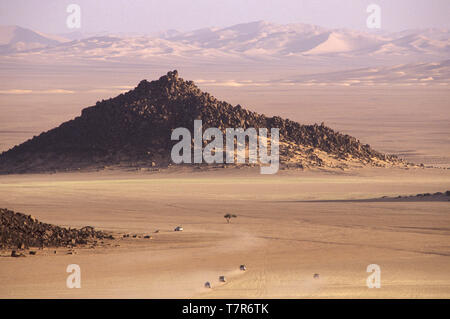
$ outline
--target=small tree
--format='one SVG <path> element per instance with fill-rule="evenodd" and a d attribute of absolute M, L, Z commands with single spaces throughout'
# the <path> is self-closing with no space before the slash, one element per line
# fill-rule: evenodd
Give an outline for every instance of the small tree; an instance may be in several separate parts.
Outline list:
<path fill-rule="evenodd" d="M 237 218 L 237 215 L 233 214 L 228 214 L 224 215 L 224 217 L 227 221 L 227 223 L 230 223 L 232 218 Z"/>

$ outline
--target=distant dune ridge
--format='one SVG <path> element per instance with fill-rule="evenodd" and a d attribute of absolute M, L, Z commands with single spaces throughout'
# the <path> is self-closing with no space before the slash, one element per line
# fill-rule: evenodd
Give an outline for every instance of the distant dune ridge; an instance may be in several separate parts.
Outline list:
<path fill-rule="evenodd" d="M 216 54 L 226 53 L 231 54 L 286 56 L 299 54 L 314 55 L 351 53 L 355 55 L 388 54 L 408 55 L 415 53 L 439 55 L 443 54 L 447 55 L 450 47 L 449 36 L 450 31 L 446 29 L 433 29 L 411 30 L 395 33 L 380 32 L 374 33 L 343 29 L 330 29 L 318 26 L 300 23 L 282 25 L 263 21 L 255 21 L 222 28 L 209 27 L 187 32 L 181 32 L 174 30 L 168 30 L 157 33 L 147 34 L 109 34 L 104 32 L 95 34 L 84 34 L 77 32 L 64 34 L 60 36 L 45 34 L 16 26 L 0 26 L 0 44 L 6 45 L 0 52 L 6 53 L 21 52 L 34 49 L 40 49 L 54 51 L 60 49 L 65 50 L 69 47 L 77 47 L 83 51 L 99 49 L 104 53 L 133 47 L 134 51 L 140 51 L 142 55 L 161 52 L 181 54 L 185 53 L 192 54 L 194 50 L 203 50 L 203 53 Z M 153 46 L 158 46 L 160 51 L 149 50 Z"/>
<path fill-rule="evenodd" d="M 171 141 L 171 132 L 178 127 L 187 127 L 192 133 L 194 120 L 201 119 L 203 123 L 203 128 L 216 127 L 225 132 L 225 128 L 280 128 L 280 164 L 284 167 L 309 168 L 313 167 L 340 168 L 368 166 L 403 166 L 408 165 L 395 156 L 380 153 L 363 144 L 353 137 L 336 132 L 322 124 L 305 125 L 275 116 L 270 117 L 246 110 L 239 105 L 234 106 L 203 92 L 191 81 L 185 81 L 178 77 L 178 71 L 173 71 L 153 82 L 142 80 L 136 88 L 114 98 L 98 102 L 93 106 L 83 109 L 80 116 L 8 150 L 0 155 L 0 173 L 11 173 L 62 171 L 95 168 L 104 168 L 108 166 L 145 167 L 165 167 L 171 163 L 170 152 L 176 141 Z"/>
<path fill-rule="evenodd" d="M 0 53 L 4 54 L 7 53 L 19 52 L 42 48 L 52 47 L 60 44 L 68 40 L 61 37 L 49 35 L 34 31 L 24 28 L 17 26 L 2 26 L 0 29 Z"/>
<path fill-rule="evenodd" d="M 383 31 L 369 32 L 344 29 L 332 29 L 300 23 L 282 25 L 263 21 L 255 21 L 222 28 L 205 28 L 188 32 L 168 30 L 155 33 L 133 34 L 103 32 L 87 34 L 75 32 L 58 35 L 49 35 L 16 26 L 0 26 L 0 55 L 6 70 L 17 65 L 37 64 L 69 69 L 74 65 L 91 67 L 119 63 L 139 64 L 163 66 L 162 71 L 175 65 L 179 67 L 208 64 L 208 72 L 227 69 L 240 63 L 246 66 L 251 65 L 259 71 L 270 65 L 275 68 L 270 74 L 279 74 L 273 78 L 260 78 L 256 81 L 235 83 L 231 78 L 223 83 L 217 78 L 208 80 L 216 80 L 215 85 L 264 85 L 297 84 L 311 86 L 330 85 L 366 87 L 389 84 L 405 86 L 449 86 L 450 30 L 433 28 L 413 30 L 392 33 Z M 285 77 L 278 82 L 279 75 Z"/>

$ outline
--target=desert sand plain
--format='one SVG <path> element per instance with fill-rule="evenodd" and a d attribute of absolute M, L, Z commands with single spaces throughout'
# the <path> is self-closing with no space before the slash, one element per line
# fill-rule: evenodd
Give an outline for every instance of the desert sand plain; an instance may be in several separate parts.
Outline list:
<path fill-rule="evenodd" d="M 189 171 L 176 168 L 161 172 L 116 171 L 0 176 L 0 207 L 33 215 L 43 222 L 75 227 L 90 225 L 118 234 L 111 247 L 79 249 L 75 256 L 60 248 L 55 256 L 52 249 L 26 258 L 0 257 L 0 297 L 77 298 L 123 297 L 125 298 L 450 298 L 450 202 L 420 201 L 378 202 L 338 201 L 440 192 L 450 189 L 450 169 L 357 169 L 348 171 L 281 171 L 273 176 L 261 176 L 258 169 L 227 169 L 222 171 Z M 17 71 L 18 64 L 0 74 L 6 89 L 27 88 L 30 92 L 25 94 L 0 94 L 0 150 L 3 151 L 80 114 L 81 109 L 134 87 L 143 78 L 154 79 L 176 66 L 184 79 L 194 79 L 201 89 L 233 104 L 239 103 L 252 111 L 278 115 L 306 124 L 323 122 L 332 128 L 359 138 L 376 150 L 398 154 L 410 162 L 448 168 L 450 162 L 448 87 L 397 87 L 388 83 L 374 88 L 340 87 L 267 86 L 216 86 L 198 79 L 246 80 L 255 78 L 273 78 L 272 69 L 267 74 L 249 74 L 239 65 L 213 74 L 210 68 L 202 73 L 200 67 L 178 67 L 176 64 L 159 69 L 153 66 L 94 68 L 88 77 L 81 68 L 48 70 L 48 66 Z M 79 264 L 82 272 L 82 289 L 66 289 L 67 264 Z M 367 289 L 368 264 L 378 264 L 381 267 L 381 289 Z M 121 234 L 153 235 L 153 239 L 119 239 Z M 228 225 L 222 215 L 232 213 L 239 216 Z M 57 88 L 53 93 L 38 94 L 35 90 Z M 184 232 L 173 232 L 174 226 L 183 225 Z M 247 264 L 247 272 L 239 272 L 239 264 Z M 227 283 L 219 283 L 219 275 L 227 276 Z M 204 289 L 206 280 L 212 283 L 212 289 Z M 314 273 L 320 274 L 320 279 L 313 279 Z"/>
<path fill-rule="evenodd" d="M 110 245 L 94 249 L 77 249 L 77 255 L 68 255 L 65 248 L 38 251 L 37 255 L 24 258 L 0 257 L 0 298 L 107 298 L 111 297 L 130 298 L 344 298 L 450 298 L 450 218 L 448 201 L 405 200 L 401 201 L 354 201 L 350 200 L 444 191 L 450 186 L 450 171 L 445 169 L 364 169 L 345 171 L 280 171 L 277 175 L 263 176 L 254 168 L 208 171 L 174 168 L 159 172 L 104 171 L 100 172 L 0 176 L 0 202 L 2 207 L 30 214 L 45 222 L 74 227 L 89 225 L 115 233 L 117 238 Z M 81 268 L 81 289 L 66 288 L 66 266 L 77 263 Z M 368 289 L 366 266 L 377 263 L 381 268 L 381 288 Z M 154 239 L 134 238 L 120 238 L 125 233 L 143 235 L 150 234 Z M 226 212 L 238 215 L 229 225 L 223 217 Z M 184 232 L 173 232 L 177 224 L 184 227 Z M 247 272 L 239 271 L 239 264 L 247 265 Z M 212 289 L 202 287 L 206 281 L 211 281 Z M 226 275 L 227 283 L 218 282 L 221 275 Z M 320 279 L 312 279 L 315 273 L 320 275 Z"/>
<path fill-rule="evenodd" d="M 176 167 L 155 172 L 111 169 L 97 172 L 73 172 L 50 174 L 0 175 L 0 207 L 32 215 L 43 222 L 70 227 L 90 226 L 113 233 L 116 239 L 97 248 L 76 248 L 77 254 L 67 254 L 68 248 L 38 250 L 36 256 L 12 258 L 9 251 L 0 252 L 0 298 L 387 298 L 450 298 L 450 203 L 447 198 L 433 202 L 429 196 L 385 201 L 381 197 L 450 191 L 450 79 L 449 30 L 423 29 L 418 18 L 417 29 L 396 33 L 320 28 L 302 23 L 284 26 L 258 21 L 231 26 L 152 35 L 140 25 L 137 36 L 105 32 L 81 35 L 54 44 L 55 38 L 18 27 L 7 27 L 0 36 L 0 153 L 79 115 L 82 109 L 134 88 L 143 79 L 154 80 L 174 69 L 186 80 L 192 80 L 203 90 L 234 105 L 239 104 L 252 111 L 288 118 L 303 124 L 323 123 L 337 131 L 351 135 L 380 152 L 398 155 L 407 161 L 426 164 L 423 168 L 366 168 L 346 170 L 284 170 L 274 175 L 262 176 L 256 168 L 211 170 Z M 81 268 L 81 289 L 68 289 L 66 266 L 77 263 Z M 381 269 L 381 288 L 369 289 L 366 284 L 368 264 L 378 264 Z M 53 21 L 48 12 L 33 11 L 34 15 Z M 397 11 L 401 21 L 412 10 Z M 228 213 L 237 214 L 228 224 L 223 216 Z M 185 227 L 183 232 L 173 232 L 177 225 Z M 445 13 L 445 7 L 428 6 Z M 238 270 L 241 264 L 248 266 L 246 272 Z M 227 283 L 218 282 L 221 275 L 227 278 Z M 211 282 L 211 290 L 204 287 L 205 281 Z M 356 17 L 363 22 L 366 11 Z M 102 23 L 95 15 L 95 24 Z M 123 234 L 138 235 L 124 238 Z"/>

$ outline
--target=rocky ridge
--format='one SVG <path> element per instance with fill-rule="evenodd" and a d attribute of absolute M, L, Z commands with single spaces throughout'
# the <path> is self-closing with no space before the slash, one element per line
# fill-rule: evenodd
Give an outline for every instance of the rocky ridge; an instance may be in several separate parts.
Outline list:
<path fill-rule="evenodd" d="M 170 141 L 171 132 L 178 127 L 186 127 L 193 133 L 193 120 L 202 119 L 203 128 L 216 127 L 225 132 L 226 128 L 273 128 L 280 128 L 280 162 L 282 167 L 311 168 L 317 167 L 328 168 L 341 168 L 371 166 L 407 166 L 408 164 L 394 156 L 381 153 L 351 136 L 337 132 L 323 124 L 303 125 L 293 121 L 276 116 L 270 117 L 250 111 L 239 105 L 234 106 L 226 102 L 218 100 L 208 93 L 202 91 L 191 81 L 186 81 L 180 78 L 177 71 L 172 71 L 154 81 L 142 80 L 136 88 L 114 98 L 97 102 L 96 105 L 83 109 L 81 115 L 0 154 L 0 173 L 48 172 L 121 166 L 141 168 L 166 167 L 171 164 L 170 152 L 175 141 Z"/>
<path fill-rule="evenodd" d="M 27 249 L 31 247 L 41 248 L 48 247 L 74 247 L 80 245 L 96 245 L 98 241 L 106 239 L 114 239 L 113 236 L 104 232 L 95 230 L 92 226 L 87 226 L 80 229 L 59 227 L 59 226 L 49 224 L 38 221 L 35 217 L 5 209 L 0 207 L 0 249 Z"/>

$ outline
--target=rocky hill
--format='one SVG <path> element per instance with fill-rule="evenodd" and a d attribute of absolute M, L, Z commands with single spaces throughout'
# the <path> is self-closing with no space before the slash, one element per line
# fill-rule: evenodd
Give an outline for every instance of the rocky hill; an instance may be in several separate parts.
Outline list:
<path fill-rule="evenodd" d="M 172 130 L 178 127 L 186 127 L 193 133 L 193 120 L 202 119 L 203 128 L 216 127 L 223 131 L 227 128 L 280 128 L 280 162 L 283 167 L 319 167 L 388 166 L 407 165 L 398 158 L 375 151 L 369 145 L 363 144 L 353 137 L 339 133 L 323 125 L 302 125 L 296 122 L 278 117 L 270 117 L 249 111 L 238 105 L 234 106 L 226 102 L 218 100 L 209 94 L 201 91 L 192 81 L 185 81 L 179 77 L 176 70 L 154 81 L 142 80 L 136 88 L 114 98 L 98 102 L 93 106 L 83 109 L 80 116 L 8 150 L 0 155 L 0 173 L 13 173 L 59 171 L 100 168 L 112 166 L 143 167 L 165 167 L 171 164 L 170 152 L 174 143 L 170 138 Z"/>
<path fill-rule="evenodd" d="M 8 249 L 12 248 L 19 249 L 23 249 L 31 247 L 61 247 L 91 244 L 95 244 L 97 240 L 108 239 L 113 239 L 112 236 L 101 231 L 96 231 L 93 227 L 87 226 L 80 229 L 66 228 L 40 222 L 33 216 L 15 212 L 0 207 L 0 249 Z"/>

